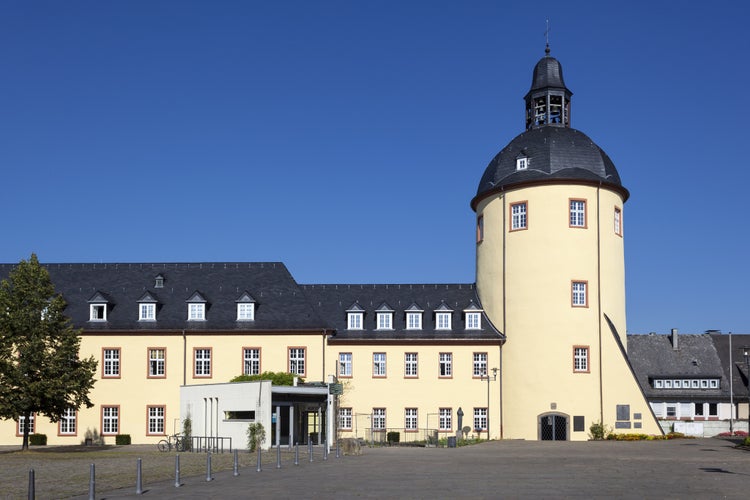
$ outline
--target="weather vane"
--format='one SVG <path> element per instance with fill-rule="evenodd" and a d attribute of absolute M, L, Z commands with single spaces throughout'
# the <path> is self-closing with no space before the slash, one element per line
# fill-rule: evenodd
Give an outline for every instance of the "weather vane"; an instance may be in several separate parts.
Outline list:
<path fill-rule="evenodd" d="M 549 20 L 547 17 L 546 22 L 546 29 L 544 34 L 545 36 L 545 43 L 546 41 L 545 49 L 545 53 L 548 54 L 550 53 L 549 42 L 549 33 L 550 31 Z"/>

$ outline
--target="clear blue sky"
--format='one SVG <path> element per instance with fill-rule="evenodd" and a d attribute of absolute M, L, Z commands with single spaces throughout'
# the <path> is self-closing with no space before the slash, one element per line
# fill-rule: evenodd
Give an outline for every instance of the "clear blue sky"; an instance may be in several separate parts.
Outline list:
<path fill-rule="evenodd" d="M 45 262 L 283 261 L 300 283 L 434 283 L 475 281 L 474 214 L 469 206 L 484 168 L 496 153 L 523 129 L 523 101 L 534 64 L 543 56 L 545 19 L 550 18 L 552 55 L 560 60 L 573 97 L 572 126 L 586 133 L 612 157 L 631 196 L 624 211 L 629 333 L 710 330 L 750 333 L 750 278 L 747 203 L 750 169 L 748 159 L 749 1 L 697 3 L 692 7 L 674 2 L 332 1 L 0 1 L 0 157 L 2 204 L 0 262 L 15 263 L 34 252 Z"/>

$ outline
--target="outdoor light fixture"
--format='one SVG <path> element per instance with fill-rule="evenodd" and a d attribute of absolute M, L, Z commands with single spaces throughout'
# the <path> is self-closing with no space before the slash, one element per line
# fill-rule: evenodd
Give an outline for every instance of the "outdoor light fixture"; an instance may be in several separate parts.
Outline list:
<path fill-rule="evenodd" d="M 493 375 L 489 375 L 485 367 L 485 373 L 479 378 L 487 381 L 487 414 L 486 418 L 487 424 L 487 440 L 490 441 L 490 382 L 496 380 L 497 376 L 498 368 L 491 368 L 492 374 Z"/>

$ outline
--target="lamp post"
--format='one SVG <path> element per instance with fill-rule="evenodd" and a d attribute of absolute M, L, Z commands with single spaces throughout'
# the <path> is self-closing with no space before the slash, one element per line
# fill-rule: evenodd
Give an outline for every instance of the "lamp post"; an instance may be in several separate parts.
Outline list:
<path fill-rule="evenodd" d="M 496 380 L 497 376 L 498 368 L 493 368 L 490 376 L 485 367 L 485 373 L 481 376 L 481 380 L 487 380 L 487 440 L 490 441 L 490 382 Z"/>
<path fill-rule="evenodd" d="M 746 387 L 748 395 L 748 430 L 750 430 L 750 347 L 743 347 L 743 353 L 746 366 Z"/>

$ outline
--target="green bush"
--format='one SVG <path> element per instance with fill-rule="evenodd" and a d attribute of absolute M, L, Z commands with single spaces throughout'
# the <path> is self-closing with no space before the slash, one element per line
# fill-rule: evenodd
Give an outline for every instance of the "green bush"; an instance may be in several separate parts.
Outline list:
<path fill-rule="evenodd" d="M 183 420 L 182 430 L 183 428 L 183 451 L 190 451 L 192 447 L 192 420 L 190 414 Z"/>
<path fill-rule="evenodd" d="M 128 434 L 119 434 L 115 436 L 115 444 L 118 445 L 130 445 L 131 443 L 131 436 Z"/>
<path fill-rule="evenodd" d="M 295 377 L 299 378 L 299 383 L 305 382 L 302 378 L 290 373 L 282 372 L 272 372 L 266 371 L 259 375 L 240 375 L 231 379 L 230 382 L 244 382 L 251 381 L 270 380 L 274 386 L 292 386 Z"/>
<path fill-rule="evenodd" d="M 400 441 L 400 433 L 395 431 L 390 431 L 392 432 L 387 432 L 387 440 L 389 444 L 398 444 Z"/>
<path fill-rule="evenodd" d="M 265 441 L 266 435 L 263 425 L 259 422 L 248 424 L 247 433 L 247 444 L 249 452 L 253 452 Z"/>
<path fill-rule="evenodd" d="M 47 445 L 47 438 L 46 434 L 29 434 L 28 439 L 29 437 L 29 444 L 32 445 L 42 446 Z"/>
<path fill-rule="evenodd" d="M 599 421 L 600 422 L 593 422 L 590 427 L 589 432 L 589 438 L 593 440 L 600 440 L 609 439 L 613 432 L 606 425 Z"/>
<path fill-rule="evenodd" d="M 745 446 L 750 446 L 750 436 L 749 436 L 744 439 L 743 444 Z"/>

